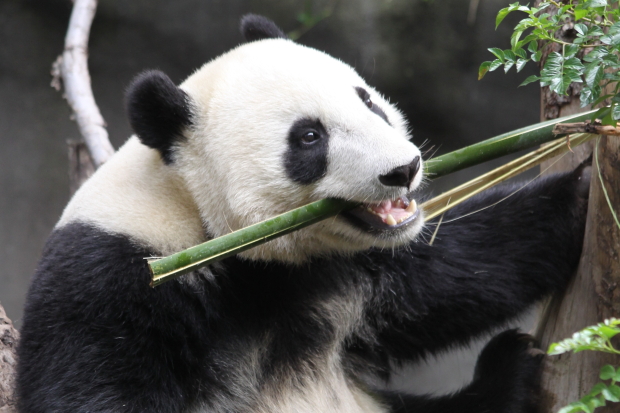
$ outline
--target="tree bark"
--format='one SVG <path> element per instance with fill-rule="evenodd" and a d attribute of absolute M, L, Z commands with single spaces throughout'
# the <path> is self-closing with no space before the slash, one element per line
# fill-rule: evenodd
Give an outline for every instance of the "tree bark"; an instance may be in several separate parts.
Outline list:
<path fill-rule="evenodd" d="M 11 413 L 15 412 L 15 401 L 13 396 L 14 378 L 14 372 L 16 361 L 16 347 L 19 336 L 11 321 L 7 316 L 1 304 L 0 305 L 0 413 Z"/>
<path fill-rule="evenodd" d="M 593 169 L 583 251 L 576 276 L 564 295 L 553 300 L 549 308 L 548 318 L 542 330 L 541 341 L 543 348 L 547 348 L 551 342 L 556 342 L 570 336 L 576 331 L 610 317 L 618 317 L 620 312 L 620 262 L 618 254 L 620 250 L 620 231 L 615 222 L 601 186 L 605 184 L 612 205 L 620 205 L 620 192 L 617 184 L 620 180 L 620 139 L 613 137 L 602 137 L 597 146 L 602 183 L 595 165 Z M 583 397 L 599 380 L 599 369 L 606 364 L 620 365 L 620 357 L 608 354 L 587 351 L 575 354 L 568 353 L 548 358 L 542 378 L 543 391 L 541 408 L 544 413 L 556 412 L 560 408 Z M 600 408 L 597 413 L 618 411 L 618 404 L 612 407 Z"/>
<path fill-rule="evenodd" d="M 559 160 L 551 160 L 542 165 L 541 169 L 547 173 L 572 170 L 590 155 L 593 147 L 597 147 L 601 179 L 596 165 L 593 159 L 590 193 L 583 250 L 575 277 L 563 295 L 552 298 L 546 305 L 537 329 L 537 335 L 544 350 L 551 344 L 571 336 L 575 332 L 609 317 L 620 317 L 620 263 L 618 255 L 620 248 L 620 230 L 616 224 L 605 196 L 602 185 L 606 187 L 612 206 L 620 206 L 620 138 L 603 136 L 600 140 L 573 148 L 573 152 Z M 620 365 L 620 357 L 602 353 L 585 351 L 577 354 L 568 353 L 547 358 L 542 378 L 541 413 L 555 413 L 562 407 L 583 397 L 599 380 L 599 370 L 604 364 Z M 574 84 L 569 90 L 569 97 L 559 97 L 544 87 L 541 97 L 541 119 L 545 120 L 577 113 L 590 109 L 580 108 L 579 96 L 580 86 Z M 610 407 L 598 408 L 597 413 L 619 412 L 618 403 Z"/>
<path fill-rule="evenodd" d="M 82 136 L 88 148 L 95 167 L 99 167 L 114 154 L 114 149 L 109 140 L 105 122 L 95 101 L 91 86 L 91 81 L 87 63 L 88 43 L 91 25 L 97 8 L 97 0 L 76 0 L 74 4 L 65 41 L 64 52 L 54 64 L 52 71 L 54 75 L 53 86 L 59 87 L 58 77 L 62 75 L 66 99 L 74 111 L 74 115 Z"/>

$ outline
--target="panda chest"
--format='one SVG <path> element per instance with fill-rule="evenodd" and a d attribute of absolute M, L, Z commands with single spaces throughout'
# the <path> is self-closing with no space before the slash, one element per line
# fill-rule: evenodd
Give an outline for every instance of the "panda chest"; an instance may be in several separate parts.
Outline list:
<path fill-rule="evenodd" d="M 293 360 L 303 362 L 316 355 L 323 357 L 341 352 L 344 340 L 364 324 L 364 311 L 366 307 L 370 288 L 354 277 L 327 266 L 321 268 L 310 266 L 302 269 L 273 264 L 262 267 L 237 260 L 229 261 L 230 265 L 219 278 L 221 314 L 227 326 L 231 326 L 235 341 L 249 340 L 263 348 L 263 354 L 276 363 L 280 360 Z M 225 346 L 230 341 L 228 337 L 223 337 Z"/>
<path fill-rule="evenodd" d="M 236 356 L 217 364 L 227 365 L 226 380 L 227 395 L 222 398 L 211 399 L 205 404 L 190 413 L 241 411 L 255 413 L 380 413 L 388 411 L 373 397 L 357 385 L 343 367 L 342 353 L 340 349 L 341 343 L 332 342 L 332 348 L 314 354 L 293 349 L 286 355 L 286 347 L 272 342 L 277 337 L 263 337 L 263 340 L 243 343 Z"/>
<path fill-rule="evenodd" d="M 264 276 L 261 284 L 255 276 L 250 283 L 254 285 L 238 289 L 226 306 L 227 324 L 234 333 L 220 342 L 222 359 L 216 361 L 215 365 L 226 365 L 224 386 L 232 390 L 232 397 L 226 400 L 233 405 L 222 410 L 258 412 L 378 412 L 383 411 L 375 401 L 355 385 L 343 367 L 346 340 L 362 326 L 366 300 L 360 289 L 352 285 L 348 288 L 326 288 L 314 289 L 304 286 L 303 279 L 300 284 L 292 282 L 290 277 L 273 284 L 270 276 Z M 232 291 L 240 285 L 229 285 L 222 291 Z M 246 295 L 240 291 L 253 291 Z"/>
<path fill-rule="evenodd" d="M 371 396 L 347 380 L 339 369 L 323 372 L 323 377 L 305 380 L 299 383 L 274 383 L 273 388 L 265 390 L 258 398 L 257 402 L 249 411 L 257 413 L 313 413 L 317 412 L 332 413 L 373 413 L 386 412 L 387 410 Z"/>

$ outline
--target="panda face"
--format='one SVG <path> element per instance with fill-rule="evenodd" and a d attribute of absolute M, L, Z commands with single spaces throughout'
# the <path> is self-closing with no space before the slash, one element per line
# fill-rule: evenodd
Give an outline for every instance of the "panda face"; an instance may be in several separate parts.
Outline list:
<path fill-rule="evenodd" d="M 162 72 L 147 72 L 139 76 L 129 88 L 127 101 L 130 121 L 141 142 L 158 151 L 169 170 L 177 176 L 194 202 L 207 233 L 217 237 L 323 198 L 336 198 L 360 202 L 361 207 L 277 239 L 243 253 L 247 258 L 298 262 L 315 255 L 359 251 L 373 247 L 390 248 L 413 240 L 422 228 L 423 217 L 414 200 L 413 193 L 422 179 L 422 164 L 420 150 L 410 142 L 406 124 L 400 112 L 371 87 L 349 66 L 321 52 L 284 39 L 281 32 L 270 20 L 261 20 L 242 27 L 246 37 L 255 41 L 240 46 L 203 66 L 178 87 Z"/>
<path fill-rule="evenodd" d="M 338 251 L 356 251 L 373 247 L 391 247 L 412 240 L 422 228 L 422 217 L 411 195 L 422 179 L 420 150 L 410 142 L 405 122 L 399 112 L 363 81 L 351 67 L 323 53 L 283 39 L 270 39 L 246 44 L 205 65 L 180 86 L 189 98 L 193 122 L 175 146 L 172 165 L 183 177 L 200 210 L 208 231 L 212 236 L 220 236 L 322 198 L 339 198 L 364 203 L 359 208 L 246 252 L 250 258 L 295 261 L 312 255 Z"/>

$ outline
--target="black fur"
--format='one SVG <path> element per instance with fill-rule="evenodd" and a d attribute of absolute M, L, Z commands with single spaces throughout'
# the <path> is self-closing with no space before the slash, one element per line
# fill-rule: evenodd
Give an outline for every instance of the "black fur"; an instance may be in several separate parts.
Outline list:
<path fill-rule="evenodd" d="M 379 176 L 379 181 L 386 186 L 400 186 L 409 187 L 419 171 L 420 165 L 420 157 L 416 156 L 409 164 L 400 166 L 395 168 L 386 174 Z"/>
<path fill-rule="evenodd" d="M 585 192 L 578 172 L 543 179 L 483 212 L 465 215 L 504 198 L 515 189 L 507 185 L 487 192 L 447 212 L 432 247 L 420 241 L 394 251 L 367 251 L 350 257 L 316 259 L 301 266 L 243 261 L 233 256 L 212 269 L 213 274 L 196 274 L 194 283 L 173 281 L 153 289 L 149 287 L 150 276 L 144 257 L 159 254 L 140 247 L 124 236 L 111 234 L 78 222 L 56 230 L 50 237 L 28 295 L 20 343 L 17 388 L 20 412 L 181 412 L 200 404 L 215 409 L 225 399 L 227 411 L 249 411 L 264 388 L 293 382 L 302 387 L 316 375 L 315 366 L 335 348 L 339 348 L 343 367 L 352 384 L 372 375 L 389 378 L 390 361 L 414 360 L 469 340 L 505 322 L 545 295 L 564 288 L 578 262 L 585 219 Z M 474 380 L 465 390 L 448 397 L 434 398 L 375 392 L 396 412 L 531 413 L 538 382 L 540 357 L 530 354 L 528 339 L 511 330 L 493 339 L 480 356 Z M 343 320 L 360 312 L 364 315 L 360 323 L 343 324 Z M 246 362 L 249 352 L 258 350 L 258 365 Z M 251 388 L 243 388 L 247 374 L 252 374 Z"/>
<path fill-rule="evenodd" d="M 310 184 L 316 182 L 326 174 L 327 170 L 327 163 L 328 143 L 329 137 L 327 131 L 319 120 L 306 118 L 298 120 L 294 123 L 289 132 L 288 141 L 288 147 L 284 157 L 284 163 L 286 172 L 289 178 L 294 181 L 303 184 Z M 314 133 L 316 139 L 311 142 L 307 141 L 306 137 L 308 133 Z"/>
<path fill-rule="evenodd" d="M 494 412 L 537 413 L 537 393 L 540 380 L 540 366 L 543 359 L 543 353 L 533 354 L 530 347 L 531 337 L 512 330 L 507 330 L 492 339 L 483 350 L 477 362 L 475 375 L 472 383 L 454 394 L 438 397 L 404 395 L 391 392 L 380 392 L 384 399 L 390 405 L 392 413 L 427 412 Z"/>
<path fill-rule="evenodd" d="M 283 31 L 271 20 L 263 16 L 252 14 L 247 14 L 241 19 L 240 28 L 241 32 L 246 40 L 249 42 L 272 38 L 287 38 Z"/>
<path fill-rule="evenodd" d="M 355 87 L 355 89 L 361 99 L 373 113 L 377 114 L 380 117 L 387 123 L 391 126 L 391 124 L 387 116 L 384 111 L 371 100 L 368 92 L 364 88 L 360 87 Z"/>
<path fill-rule="evenodd" d="M 129 121 L 134 131 L 145 145 L 158 150 L 161 154 L 164 161 L 168 164 L 172 162 L 172 152 L 173 146 L 179 139 L 183 139 L 182 130 L 192 125 L 192 112 L 189 98 L 186 93 L 175 85 L 167 75 L 159 71 L 153 70 L 144 72 L 136 77 L 129 86 L 126 95 L 126 103 Z"/>

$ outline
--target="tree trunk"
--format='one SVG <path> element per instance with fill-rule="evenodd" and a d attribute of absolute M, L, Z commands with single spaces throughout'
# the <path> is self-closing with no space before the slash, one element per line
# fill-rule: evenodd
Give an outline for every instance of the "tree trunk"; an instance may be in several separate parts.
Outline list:
<path fill-rule="evenodd" d="M 576 276 L 562 296 L 555 297 L 548 302 L 539 323 L 537 333 L 543 349 L 548 348 L 549 344 L 571 336 L 574 332 L 599 322 L 606 318 L 620 316 L 620 263 L 618 255 L 620 250 L 620 230 L 616 224 L 605 196 L 602 185 L 606 188 L 612 206 L 620 206 L 620 137 L 604 137 L 573 149 L 573 153 L 558 161 L 552 160 L 540 166 L 545 173 L 572 170 L 589 156 L 593 147 L 597 147 L 601 179 L 594 158 L 592 171 L 590 193 L 583 250 Z M 599 369 L 606 364 L 620 365 L 620 357 L 602 353 L 585 351 L 577 354 L 568 353 L 547 358 L 542 380 L 541 413 L 555 413 L 562 407 L 583 397 L 599 380 Z M 546 120 L 588 110 L 579 108 L 579 97 L 580 85 L 569 88 L 569 97 L 560 97 L 544 88 L 541 101 L 541 119 Z M 618 404 L 599 409 L 595 412 L 608 413 L 619 410 Z"/>

